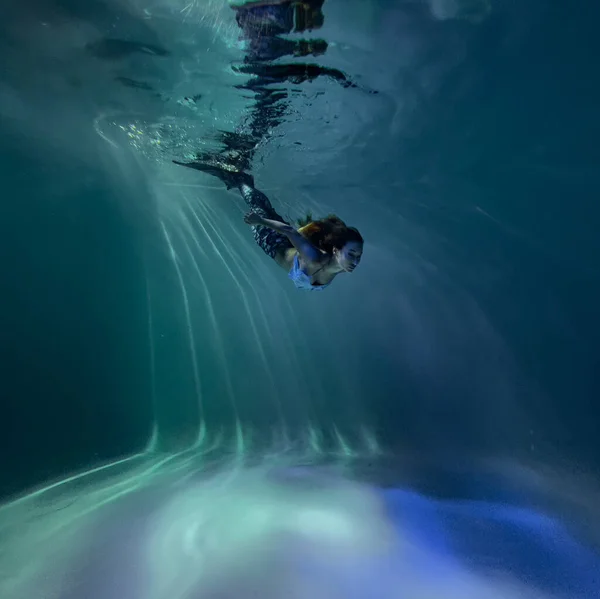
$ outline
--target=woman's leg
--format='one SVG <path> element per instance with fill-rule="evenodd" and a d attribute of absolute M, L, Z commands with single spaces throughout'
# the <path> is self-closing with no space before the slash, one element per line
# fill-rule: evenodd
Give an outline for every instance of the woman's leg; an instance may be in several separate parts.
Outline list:
<path fill-rule="evenodd" d="M 288 238 L 284 235 L 264 226 L 257 225 L 252 227 L 255 241 L 268 256 L 274 259 L 279 252 L 293 247 Z M 286 222 L 274 209 L 268 198 L 264 193 L 243 182 L 239 187 L 240 193 L 252 211 L 267 219 L 276 220 L 280 222 Z"/>

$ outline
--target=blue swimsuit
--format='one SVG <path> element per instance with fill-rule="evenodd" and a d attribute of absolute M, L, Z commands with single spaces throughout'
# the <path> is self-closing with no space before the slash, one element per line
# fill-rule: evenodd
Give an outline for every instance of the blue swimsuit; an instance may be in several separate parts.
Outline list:
<path fill-rule="evenodd" d="M 323 285 L 314 285 L 311 283 L 310 276 L 305 273 L 300 267 L 298 255 L 297 253 L 294 257 L 293 265 L 288 275 L 298 289 L 309 290 L 324 290 L 330 283 Z"/>

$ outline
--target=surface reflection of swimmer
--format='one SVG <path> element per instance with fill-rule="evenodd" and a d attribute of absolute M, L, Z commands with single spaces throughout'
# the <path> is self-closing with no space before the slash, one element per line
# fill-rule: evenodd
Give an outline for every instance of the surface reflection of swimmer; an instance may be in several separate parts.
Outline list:
<path fill-rule="evenodd" d="M 301 222 L 297 228 L 288 223 L 276 212 L 266 195 L 255 188 L 253 178 L 248 174 L 232 170 L 226 165 L 215 163 L 211 165 L 205 162 L 175 163 L 208 173 L 221 179 L 230 188 L 237 187 L 251 210 L 244 218 L 245 222 L 252 226 L 255 241 L 264 252 L 289 273 L 289 277 L 299 289 L 314 290 L 321 290 L 328 286 L 337 275 L 343 272 L 352 273 L 361 260 L 363 250 L 363 238 L 357 229 L 348 226 L 334 214 L 318 221 L 308 217 Z"/>
<path fill-rule="evenodd" d="M 231 7 L 236 11 L 236 21 L 247 38 L 252 38 L 302 32 L 322 27 L 324 20 L 322 9 L 325 0 L 248 0 L 244 2 L 230 2 Z"/>
<path fill-rule="evenodd" d="M 253 64 L 267 60 L 275 60 L 285 56 L 304 57 L 312 55 L 316 57 L 325 53 L 328 47 L 327 41 L 321 39 L 309 40 L 291 40 L 278 37 L 268 38 L 261 37 L 250 41 L 244 62 L 248 64 Z"/>
<path fill-rule="evenodd" d="M 248 44 L 245 62 L 251 63 L 269 60 L 275 60 L 284 56 L 302 57 L 311 55 L 318 56 L 326 52 L 327 44 L 323 39 L 305 40 L 293 40 L 280 37 L 282 34 L 297 33 L 320 28 L 325 20 L 322 11 L 323 0 L 302 3 L 285 0 L 270 2 L 252 2 L 234 5 L 237 22 L 242 31 L 242 37 Z"/>
<path fill-rule="evenodd" d="M 289 82 L 297 84 L 323 76 L 338 81 L 345 87 L 356 87 L 345 74 L 336 69 L 322 67 L 318 64 L 288 63 L 270 64 L 266 61 L 272 61 L 289 55 L 294 57 L 319 56 L 325 53 L 328 46 L 324 39 L 290 40 L 279 36 L 286 34 L 304 32 L 320 28 L 324 22 L 322 7 L 325 0 L 305 0 L 301 2 L 296 0 L 266 0 L 232 5 L 236 12 L 236 20 L 242 31 L 242 37 L 248 44 L 243 66 L 234 67 L 238 72 L 255 75 L 258 80 L 241 87 L 252 88 L 268 84 Z"/>

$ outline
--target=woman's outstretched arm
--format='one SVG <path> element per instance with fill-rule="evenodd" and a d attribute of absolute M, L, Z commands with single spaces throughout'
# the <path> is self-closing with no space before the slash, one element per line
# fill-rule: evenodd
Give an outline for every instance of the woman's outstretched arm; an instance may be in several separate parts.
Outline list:
<path fill-rule="evenodd" d="M 323 256 L 322 252 L 292 226 L 286 223 L 264 218 L 253 212 L 251 212 L 245 216 L 244 221 L 248 224 L 268 227 L 286 236 L 295 248 L 304 259 L 313 262 L 319 262 Z"/>

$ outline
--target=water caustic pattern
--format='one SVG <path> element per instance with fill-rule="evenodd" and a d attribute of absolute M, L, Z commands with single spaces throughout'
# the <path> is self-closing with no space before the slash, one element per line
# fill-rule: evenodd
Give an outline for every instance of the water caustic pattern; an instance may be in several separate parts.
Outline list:
<path fill-rule="evenodd" d="M 486 599 L 585 599 L 598 596 L 600 562 L 590 550 L 575 541 L 565 527 L 546 513 L 508 503 L 435 499 L 410 491 L 364 483 L 352 473 L 351 463 L 332 460 L 317 465 L 319 455 L 310 451 L 224 457 L 219 445 L 206 439 L 195 449 L 171 455 L 145 453 L 86 472 L 35 491 L 0 508 L 0 591 L 5 599 L 78 599 L 205 599 L 249 597 L 308 599 L 457 599 L 467 597 Z"/>

